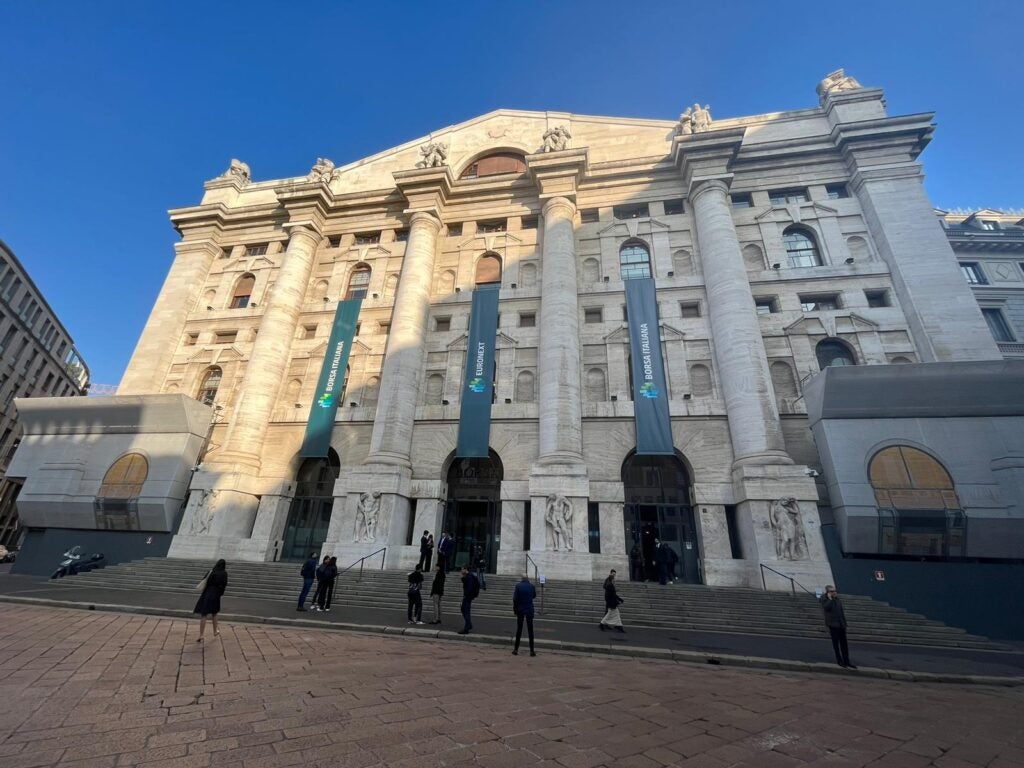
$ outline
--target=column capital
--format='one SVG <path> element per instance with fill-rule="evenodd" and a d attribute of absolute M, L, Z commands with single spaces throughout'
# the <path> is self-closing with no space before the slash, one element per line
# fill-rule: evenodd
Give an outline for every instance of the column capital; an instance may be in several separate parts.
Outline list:
<path fill-rule="evenodd" d="M 538 186 L 540 199 L 559 197 L 568 198 L 575 198 L 578 182 L 586 176 L 589 161 L 587 147 L 527 155 L 525 159 L 530 172 Z"/>
<path fill-rule="evenodd" d="M 328 212 L 334 204 L 334 196 L 329 187 L 321 182 L 310 182 L 303 180 L 278 187 L 275 191 L 279 202 L 287 211 L 289 220 L 285 227 L 306 226 L 319 235 L 322 231 Z"/>
<path fill-rule="evenodd" d="M 282 225 L 289 234 L 289 238 L 293 239 L 298 236 L 301 237 L 308 237 L 318 243 L 322 237 L 322 231 L 321 222 L 316 221 L 312 221 L 308 220 L 289 221 Z"/>
<path fill-rule="evenodd" d="M 724 175 L 711 177 L 695 177 L 691 179 L 689 187 L 688 197 L 691 205 L 704 193 L 716 190 L 721 192 L 726 195 L 730 188 L 733 174 L 722 174 Z"/>
<path fill-rule="evenodd" d="M 200 239 L 204 237 L 215 236 L 224 230 L 228 212 L 226 206 L 221 203 L 216 203 L 172 209 L 168 212 L 172 224 L 177 232 L 185 239 Z"/>
<path fill-rule="evenodd" d="M 405 212 L 410 215 L 419 212 L 429 213 L 440 219 L 450 194 L 454 180 L 449 166 L 437 166 L 439 167 L 421 168 L 393 172 L 393 176 L 397 187 L 407 200 L 408 205 Z"/>
<path fill-rule="evenodd" d="M 574 216 L 577 208 L 574 201 L 564 196 L 557 196 L 547 199 L 542 209 L 542 213 L 545 218 L 553 217 L 560 210 L 564 212 L 565 218 L 570 218 Z"/>
<path fill-rule="evenodd" d="M 423 210 L 419 210 L 412 213 L 409 220 L 410 227 L 417 226 L 428 226 L 433 229 L 434 233 L 438 232 L 441 227 L 441 222 L 437 216 L 430 212 Z"/>
<path fill-rule="evenodd" d="M 731 166 L 741 147 L 746 130 L 743 126 L 735 128 L 715 129 L 704 132 L 686 135 L 678 134 L 673 138 L 672 147 L 673 162 L 680 171 L 689 195 L 693 194 L 701 183 L 710 180 L 720 180 L 727 185 L 731 180 Z"/>

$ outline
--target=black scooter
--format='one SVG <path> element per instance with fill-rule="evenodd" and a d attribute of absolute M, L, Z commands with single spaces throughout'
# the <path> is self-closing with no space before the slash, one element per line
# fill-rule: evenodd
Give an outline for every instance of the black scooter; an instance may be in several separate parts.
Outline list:
<path fill-rule="evenodd" d="M 51 575 L 50 579 L 62 578 L 68 575 L 74 575 L 105 567 L 105 556 L 99 552 L 88 555 L 82 554 L 82 546 L 75 546 L 63 554 L 64 558 L 55 572 Z"/>

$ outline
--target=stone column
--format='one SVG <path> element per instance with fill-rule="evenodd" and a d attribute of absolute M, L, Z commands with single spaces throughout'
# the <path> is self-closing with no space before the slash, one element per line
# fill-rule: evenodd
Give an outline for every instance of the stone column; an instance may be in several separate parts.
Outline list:
<path fill-rule="evenodd" d="M 382 369 L 380 392 L 367 463 L 388 464 L 411 467 L 410 458 L 415 412 L 419 399 L 419 388 L 424 351 L 424 339 L 428 318 L 430 293 L 433 277 L 437 238 L 441 224 L 437 217 L 424 211 L 418 211 L 411 216 L 409 236 L 391 322 L 390 336 Z"/>
<path fill-rule="evenodd" d="M 777 409 L 771 386 L 766 353 L 727 195 L 728 185 L 722 178 L 702 180 L 691 185 L 690 198 L 703 263 L 715 357 L 727 409 L 735 465 L 752 464 L 793 463 L 785 451 Z"/>
<path fill-rule="evenodd" d="M 582 462 L 582 447 L 579 332 L 578 327 L 577 275 L 573 225 L 575 205 L 565 197 L 553 197 L 543 207 L 544 233 L 542 253 L 542 281 L 540 327 L 543 348 L 538 356 L 539 402 L 539 460 L 541 464 Z"/>
<path fill-rule="evenodd" d="M 212 231 L 203 231 L 195 240 L 186 232 L 186 239 L 175 245 L 176 256 L 118 388 L 118 395 L 155 394 L 159 392 L 176 350 L 180 345 L 187 317 L 195 311 L 196 304 L 205 285 L 213 261 L 222 251 L 216 240 L 217 228 Z"/>

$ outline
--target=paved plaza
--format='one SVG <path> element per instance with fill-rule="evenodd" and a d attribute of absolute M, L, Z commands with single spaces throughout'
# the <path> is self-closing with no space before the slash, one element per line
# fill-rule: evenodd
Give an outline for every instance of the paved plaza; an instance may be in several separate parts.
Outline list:
<path fill-rule="evenodd" d="M 0 764 L 5 768 L 41 766 L 274 767 L 465 766 L 516 768 L 523 766 L 654 768 L 661 766 L 783 768 L 802 765 L 903 767 L 1024 766 L 1024 689 L 907 683 L 753 671 L 558 653 L 513 657 L 508 650 L 477 645 L 226 623 L 220 636 L 197 644 L 197 621 L 27 606 L 0 606 Z"/>

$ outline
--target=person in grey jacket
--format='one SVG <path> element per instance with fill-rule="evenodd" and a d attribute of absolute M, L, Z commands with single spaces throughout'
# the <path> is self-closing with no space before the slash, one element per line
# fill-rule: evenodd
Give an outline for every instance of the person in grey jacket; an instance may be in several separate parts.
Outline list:
<path fill-rule="evenodd" d="M 829 630 L 837 663 L 841 667 L 851 669 L 858 669 L 850 660 L 846 631 L 847 625 L 844 609 L 836 589 L 833 585 L 826 585 L 825 593 L 820 600 L 823 610 L 825 623 Z"/>

